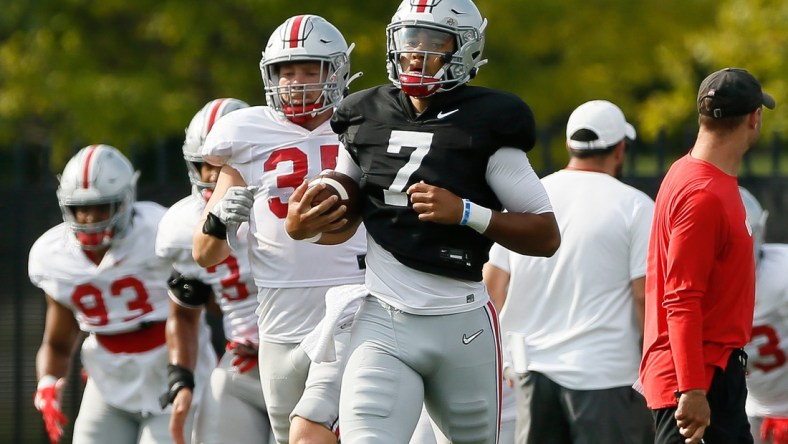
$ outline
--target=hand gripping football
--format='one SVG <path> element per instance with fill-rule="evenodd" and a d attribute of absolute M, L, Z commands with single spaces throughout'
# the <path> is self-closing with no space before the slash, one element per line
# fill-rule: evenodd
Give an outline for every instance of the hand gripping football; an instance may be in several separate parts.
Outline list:
<path fill-rule="evenodd" d="M 339 200 L 331 207 L 329 211 L 337 210 L 342 204 L 348 207 L 344 217 L 350 220 L 355 219 L 361 212 L 360 189 L 358 183 L 353 179 L 345 174 L 330 170 L 324 170 L 309 182 L 310 188 L 319 184 L 324 184 L 327 186 L 316 195 L 311 204 L 315 206 L 334 195 L 338 196 Z"/>

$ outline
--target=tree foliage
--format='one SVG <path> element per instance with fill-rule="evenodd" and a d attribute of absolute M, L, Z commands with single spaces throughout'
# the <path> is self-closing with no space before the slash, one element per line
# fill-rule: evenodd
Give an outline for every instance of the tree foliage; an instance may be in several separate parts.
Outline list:
<path fill-rule="evenodd" d="M 645 104 L 647 108 L 641 117 L 643 124 L 652 134 L 663 127 L 676 128 L 683 121 L 695 118 L 695 102 L 699 83 L 709 73 L 725 67 L 740 67 L 749 70 L 761 81 L 764 89 L 775 97 L 778 105 L 775 110 L 764 113 L 763 133 L 768 135 L 776 133 L 785 135 L 788 130 L 788 113 L 785 106 L 788 95 L 788 36 L 788 2 L 780 0 L 728 0 L 721 3 L 714 14 L 707 16 L 710 26 L 696 27 L 687 32 L 681 47 L 674 51 L 662 51 L 659 55 L 664 74 L 669 81 L 667 87 L 658 94 L 652 93 Z"/>
<path fill-rule="evenodd" d="M 133 144 L 144 147 L 167 138 L 178 138 L 194 112 L 213 97 L 231 96 L 261 105 L 264 99 L 258 65 L 261 52 L 271 32 L 289 16 L 299 13 L 316 13 L 329 19 L 357 46 L 353 54 L 353 68 L 366 74 L 351 86 L 355 90 L 385 82 L 385 28 L 398 2 L 394 0 L 365 1 L 352 0 L 291 2 L 268 0 L 225 0 L 221 2 L 195 2 L 188 0 L 101 0 L 9 0 L 0 19 L 0 147 L 15 143 L 54 147 L 51 168 L 58 170 L 77 146 L 104 141 L 124 149 Z M 788 94 L 785 79 L 788 2 L 771 0 L 640 0 L 594 0 L 583 2 L 568 0 L 477 0 L 489 23 L 485 52 L 490 61 L 473 83 L 509 90 L 522 96 L 534 109 L 540 130 L 559 134 L 568 115 L 581 102 L 602 97 L 618 103 L 648 141 L 663 132 L 677 133 L 694 121 L 694 94 L 703 76 L 728 64 L 751 69 L 781 103 Z M 786 132 L 788 115 L 780 110 L 766 121 L 765 130 Z"/>

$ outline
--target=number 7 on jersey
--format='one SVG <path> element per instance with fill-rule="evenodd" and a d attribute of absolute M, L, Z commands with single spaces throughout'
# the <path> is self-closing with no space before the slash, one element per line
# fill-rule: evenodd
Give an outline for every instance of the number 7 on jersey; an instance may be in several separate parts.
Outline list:
<path fill-rule="evenodd" d="M 408 206 L 408 198 L 405 192 L 405 188 L 412 175 L 420 166 L 423 160 L 428 153 L 430 149 L 433 137 L 433 133 L 405 131 L 398 131 L 396 130 L 391 133 L 387 150 L 388 153 L 399 154 L 403 147 L 414 147 L 415 149 L 409 157 L 408 161 L 403 167 L 399 169 L 392 183 L 388 189 L 384 190 L 384 201 L 387 205 L 398 206 Z"/>

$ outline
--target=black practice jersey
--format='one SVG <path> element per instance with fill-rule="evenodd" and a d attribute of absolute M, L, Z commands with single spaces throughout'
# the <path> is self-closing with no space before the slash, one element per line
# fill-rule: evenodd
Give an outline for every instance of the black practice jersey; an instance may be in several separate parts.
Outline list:
<path fill-rule="evenodd" d="M 364 224 L 372 238 L 403 264 L 421 271 L 467 280 L 480 281 L 482 266 L 487 260 L 492 241 L 468 227 L 419 221 L 405 192 L 410 185 L 420 181 L 443 188 L 484 207 L 501 210 L 501 204 L 487 183 L 485 176 L 489 157 L 501 147 L 519 148 L 527 152 L 535 145 L 535 125 L 533 115 L 527 104 L 514 95 L 480 87 L 462 86 L 452 91 L 435 94 L 427 111 L 417 116 L 405 94 L 391 84 L 353 93 L 342 102 L 331 119 L 331 126 L 363 173 L 361 183 L 364 198 L 363 215 Z"/>

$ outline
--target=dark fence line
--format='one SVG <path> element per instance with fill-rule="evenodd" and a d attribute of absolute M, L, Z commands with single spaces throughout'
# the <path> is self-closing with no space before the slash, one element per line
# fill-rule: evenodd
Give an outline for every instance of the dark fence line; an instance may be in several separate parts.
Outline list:
<path fill-rule="evenodd" d="M 8 152 L 11 162 L 0 162 L 0 184 L 5 186 L 22 187 L 56 185 L 58 171 L 54 172 L 50 170 L 52 154 L 50 147 L 17 144 L 10 147 L 0 147 L 0 153 Z M 177 183 L 186 178 L 181 149 L 181 139 L 164 139 L 154 144 L 143 148 L 133 144 L 125 152 L 136 168 L 143 172 L 140 182 L 152 185 L 167 185 Z M 683 137 L 670 139 L 662 134 L 655 141 L 648 143 L 637 140 L 628 153 L 623 178 L 636 177 L 661 178 L 673 160 L 687 152 L 694 141 L 695 133 L 688 130 Z M 788 175 L 788 161 L 782 153 L 788 148 L 780 136 L 775 134 L 761 141 L 744 159 L 739 177 L 756 179 L 777 178 Z M 563 140 L 558 131 L 551 130 L 540 134 L 537 145 L 529 154 L 536 171 L 542 176 L 562 168 L 567 159 L 563 146 Z M 74 146 L 71 154 L 75 153 L 82 146 Z"/>
<path fill-rule="evenodd" d="M 12 148 L 11 161 L 0 165 L 0 214 L 4 214 L 0 234 L 0 280 L 5 283 L 0 292 L 0 388 L 0 443 L 48 443 L 40 415 L 31 404 L 36 385 L 34 358 L 44 330 L 45 301 L 42 292 L 30 283 L 27 274 L 27 258 L 31 245 L 44 231 L 60 222 L 61 218 L 55 194 L 57 179 L 49 170 L 51 153 L 47 148 L 17 146 Z M 767 238 L 770 242 L 788 242 L 788 186 L 788 168 L 783 163 L 783 145 L 777 137 L 760 144 L 744 161 L 740 182 L 749 189 L 771 213 Z M 128 156 L 142 174 L 138 190 L 139 200 L 152 200 L 168 207 L 189 192 L 189 185 L 180 149 L 180 141 L 161 143 L 148 150 L 132 149 Z M 674 159 L 682 154 L 671 153 L 665 138 L 652 145 L 637 145 L 629 153 L 622 180 L 654 197 L 664 173 Z M 63 397 L 63 408 L 70 421 L 62 443 L 69 443 L 82 391 L 78 359 L 73 366 L 70 379 Z M 549 138 L 544 138 L 530 156 L 541 177 L 560 168 L 566 162 Z M 689 148 L 693 140 L 687 140 L 682 146 Z"/>

